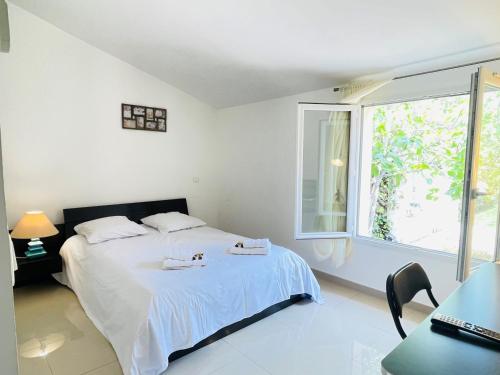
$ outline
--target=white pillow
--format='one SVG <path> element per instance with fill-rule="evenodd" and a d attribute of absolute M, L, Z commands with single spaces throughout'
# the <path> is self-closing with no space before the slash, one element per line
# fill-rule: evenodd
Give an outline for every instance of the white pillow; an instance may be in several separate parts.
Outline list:
<path fill-rule="evenodd" d="M 170 212 L 166 213 L 161 213 L 149 216 L 141 219 L 142 223 L 143 223 L 158 230 L 163 233 L 167 233 L 187 229 L 189 229 L 206 225 L 206 223 L 200 219 L 187 215 L 177 212 Z"/>
<path fill-rule="evenodd" d="M 74 227 L 75 232 L 85 237 L 89 243 L 93 244 L 109 240 L 129 237 L 146 234 L 147 230 L 139 224 L 131 221 L 126 216 L 110 216 L 89 221 L 79 224 Z"/>

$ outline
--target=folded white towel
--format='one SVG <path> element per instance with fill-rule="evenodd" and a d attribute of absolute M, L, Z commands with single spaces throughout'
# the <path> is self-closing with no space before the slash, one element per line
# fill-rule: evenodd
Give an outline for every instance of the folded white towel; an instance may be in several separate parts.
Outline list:
<path fill-rule="evenodd" d="M 182 269 L 194 267 L 202 267 L 206 265 L 206 259 L 196 260 L 180 260 L 168 258 L 165 258 L 162 264 L 162 269 L 167 270 Z"/>
<path fill-rule="evenodd" d="M 241 255 L 266 255 L 268 254 L 270 250 L 270 246 L 266 247 L 255 247 L 251 248 L 233 247 L 229 249 L 230 254 Z"/>
<path fill-rule="evenodd" d="M 171 245 L 167 247 L 167 248 L 164 254 L 166 258 L 174 259 L 178 260 L 189 261 L 201 258 L 197 255 L 203 254 L 203 251 L 199 249 L 188 248 L 184 246 L 176 245 Z"/>
<path fill-rule="evenodd" d="M 245 248 L 265 248 L 270 246 L 270 240 L 266 238 L 262 239 L 246 239 L 242 241 L 244 249 Z"/>

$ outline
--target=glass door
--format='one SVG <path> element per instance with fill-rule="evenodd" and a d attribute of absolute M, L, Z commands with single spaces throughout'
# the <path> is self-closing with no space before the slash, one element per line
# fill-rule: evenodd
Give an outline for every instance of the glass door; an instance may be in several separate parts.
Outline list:
<path fill-rule="evenodd" d="M 481 67 L 472 77 L 469 126 L 462 210 L 462 223 L 457 275 L 458 281 L 464 281 L 470 273 L 473 260 L 491 261 L 500 260 L 500 233 L 499 228 L 500 208 L 500 79 L 499 75 Z"/>

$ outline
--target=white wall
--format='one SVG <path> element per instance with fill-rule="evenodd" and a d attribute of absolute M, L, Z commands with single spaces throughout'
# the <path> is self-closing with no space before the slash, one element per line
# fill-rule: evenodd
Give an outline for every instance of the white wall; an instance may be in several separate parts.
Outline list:
<path fill-rule="evenodd" d="M 215 142 L 215 109 L 173 87 L 69 35 L 12 4 L 9 8 L 11 25 L 11 53 L 0 55 L 0 122 L 2 126 L 6 201 L 9 225 L 13 226 L 25 210 L 43 209 L 54 222 L 62 222 L 62 208 L 79 206 L 150 200 L 187 196 L 191 211 L 213 225 L 217 224 L 216 178 L 213 173 Z M 125 130 L 121 128 L 121 102 L 168 108 L 168 133 Z M 195 176 L 200 178 L 198 184 L 192 183 Z"/>
<path fill-rule="evenodd" d="M 0 374 L 12 375 L 17 374 L 18 367 L 17 358 L 15 317 L 14 310 L 11 269 L 11 255 L 9 245 L 8 233 L 6 229 L 7 225 L 5 205 L 1 146 L 0 149 L 0 333 Z"/>
<path fill-rule="evenodd" d="M 306 259 L 313 268 L 384 292 L 386 276 L 409 261 L 419 261 L 428 273 L 438 299 L 442 300 L 459 284 L 455 281 L 456 257 L 444 254 L 392 247 L 385 244 L 355 238 L 352 244 L 352 254 L 343 266 L 337 267 L 333 251 L 329 257 L 328 247 L 331 243 L 327 240 L 294 240 L 294 219 L 296 160 L 297 104 L 302 101 L 311 102 L 333 103 L 339 100 L 330 89 L 220 110 L 217 114 L 217 125 L 219 136 L 223 144 L 219 165 L 222 183 L 219 223 L 222 229 L 255 237 L 269 236 L 274 242 L 294 250 Z M 368 98 L 366 102 L 376 102 L 425 96 L 469 90 L 470 74 L 475 68 L 465 69 L 395 81 Z M 500 64 L 490 64 L 490 68 L 500 71 Z M 424 297 L 420 302 L 428 301 Z"/>

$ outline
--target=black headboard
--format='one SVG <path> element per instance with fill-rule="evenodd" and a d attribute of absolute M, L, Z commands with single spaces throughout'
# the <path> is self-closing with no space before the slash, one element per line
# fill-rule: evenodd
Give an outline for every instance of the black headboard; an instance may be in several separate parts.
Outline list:
<path fill-rule="evenodd" d="M 175 199 L 156 201 L 129 203 L 77 208 L 73 208 L 63 209 L 64 223 L 64 230 L 65 238 L 68 238 L 75 234 L 73 227 L 83 222 L 109 216 L 126 216 L 131 220 L 139 223 L 141 219 L 147 216 L 155 214 L 176 211 L 181 213 L 188 214 L 187 202 L 184 197 L 179 199 Z"/>

